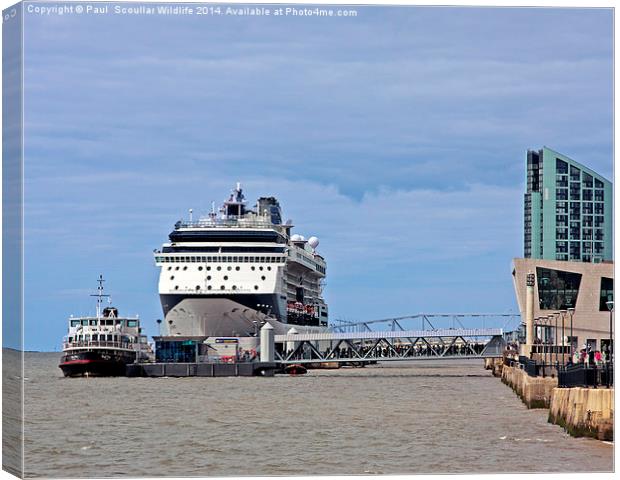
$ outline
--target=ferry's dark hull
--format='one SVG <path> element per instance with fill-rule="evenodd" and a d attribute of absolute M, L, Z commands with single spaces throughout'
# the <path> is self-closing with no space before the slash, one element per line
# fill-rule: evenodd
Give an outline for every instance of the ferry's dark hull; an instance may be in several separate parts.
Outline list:
<path fill-rule="evenodd" d="M 92 350 L 86 351 L 65 353 L 61 359 L 60 367 L 66 377 L 101 376 L 125 376 L 125 371 L 127 363 L 133 363 L 135 359 L 135 353 L 131 352 L 110 350 Z"/>

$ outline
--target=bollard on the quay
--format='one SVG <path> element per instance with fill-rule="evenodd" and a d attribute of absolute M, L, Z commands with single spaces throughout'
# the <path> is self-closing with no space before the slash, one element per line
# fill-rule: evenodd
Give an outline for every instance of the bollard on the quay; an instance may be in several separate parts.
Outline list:
<path fill-rule="evenodd" d="M 274 362 L 275 356 L 274 352 L 275 350 L 274 333 L 272 325 L 268 323 L 265 323 L 260 332 L 260 362 Z"/>

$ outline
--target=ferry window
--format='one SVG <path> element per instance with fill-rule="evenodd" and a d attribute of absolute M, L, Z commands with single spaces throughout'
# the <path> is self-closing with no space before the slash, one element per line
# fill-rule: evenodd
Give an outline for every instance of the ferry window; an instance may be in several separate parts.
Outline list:
<path fill-rule="evenodd" d="M 207 280 L 211 280 L 212 277 L 209 275 L 208 277 L 207 275 Z"/>
<path fill-rule="evenodd" d="M 250 257 L 249 260 L 250 263 L 254 263 L 255 262 L 255 258 L 254 257 Z"/>
<path fill-rule="evenodd" d="M 187 266 L 184 266 L 183 269 L 185 272 L 187 270 Z"/>
<path fill-rule="evenodd" d="M 236 266 L 235 269 L 236 271 L 240 271 L 240 267 L 238 266 Z"/>
<path fill-rule="evenodd" d="M 201 267 L 200 265 L 198 268 L 199 271 L 202 271 L 203 269 L 202 265 Z"/>
<path fill-rule="evenodd" d="M 259 266 L 259 270 L 262 271 L 263 270 L 263 266 Z"/>
<path fill-rule="evenodd" d="M 73 337 L 68 337 L 68 341 L 69 343 L 73 342 Z"/>
<path fill-rule="evenodd" d="M 207 257 L 207 262 L 212 262 L 213 260 L 213 258 L 211 257 Z M 207 268 L 209 268 L 208 266 Z"/>
<path fill-rule="evenodd" d="M 238 262 L 238 257 L 233 257 L 233 262 L 236 262 L 234 263 Z"/>
<path fill-rule="evenodd" d="M 261 278 L 263 281 L 267 278 L 265 276 L 261 276 Z"/>
<path fill-rule="evenodd" d="M 236 285 L 233 285 L 232 288 L 234 290 L 236 290 L 237 286 L 236 288 Z"/>
<path fill-rule="evenodd" d="M 176 268 L 175 266 L 175 270 L 178 271 L 179 269 L 178 265 Z"/>
<path fill-rule="evenodd" d="M 207 271 L 210 271 L 212 269 L 210 268 L 212 267 L 208 266 L 206 267 Z"/>
<path fill-rule="evenodd" d="M 268 266 L 267 269 L 269 271 L 271 271 L 271 266 Z"/>
<path fill-rule="evenodd" d="M 194 288 L 198 291 L 198 289 L 199 291 L 201 287 L 198 285 Z"/>
<path fill-rule="evenodd" d="M 74 327 L 80 325 L 80 320 L 72 320 L 71 322 L 71 326 Z"/>
<path fill-rule="evenodd" d="M 211 290 L 212 288 L 212 286 L 210 285 L 206 287 L 208 288 L 206 289 Z"/>
<path fill-rule="evenodd" d="M 168 270 L 169 272 L 172 268 L 170 265 L 168 268 Z"/>
<path fill-rule="evenodd" d="M 230 257 L 227 257 L 227 261 L 230 262 L 232 262 L 232 257 L 228 256 Z"/>
<path fill-rule="evenodd" d="M 223 285 L 221 285 L 220 289 L 223 290 L 225 289 L 225 286 Z"/>
<path fill-rule="evenodd" d="M 256 290 L 260 289 L 259 288 L 258 285 L 255 285 L 254 288 Z"/>
<path fill-rule="evenodd" d="M 196 257 L 192 256 L 191 258 L 191 262 L 194 263 L 196 262 Z"/>
<path fill-rule="evenodd" d="M 85 336 L 85 341 L 88 341 L 86 342 L 90 341 L 90 335 L 88 334 L 86 335 Z"/>
<path fill-rule="evenodd" d="M 217 269 L 219 271 L 221 271 L 221 266 L 218 266 Z"/>
<path fill-rule="evenodd" d="M 232 266 L 228 266 L 227 269 L 229 271 L 233 270 L 232 269 Z"/>
<path fill-rule="evenodd" d="M 178 284 L 177 286 L 174 287 L 175 290 L 178 290 L 179 288 Z"/>
<path fill-rule="evenodd" d="M 176 277 L 172 276 L 171 275 L 170 280 L 174 280 L 174 278 Z"/>
<path fill-rule="evenodd" d="M 265 262 L 265 257 L 260 257 L 260 262 L 263 263 Z"/>
<path fill-rule="evenodd" d="M 223 278 L 224 280 L 228 280 L 228 276 L 226 274 Z"/>
<path fill-rule="evenodd" d="M 82 319 L 81 324 L 84 326 L 88 326 L 88 320 L 83 320 Z"/>
<path fill-rule="evenodd" d="M 137 327 L 137 320 L 128 320 L 127 322 L 127 326 L 130 327 Z"/>
<path fill-rule="evenodd" d="M 97 324 L 97 320 L 90 320 L 89 323 L 92 326 L 96 326 Z"/>
<path fill-rule="evenodd" d="M 248 257 L 243 257 L 243 263 L 248 263 Z"/>
<path fill-rule="evenodd" d="M 110 334 L 108 334 L 107 337 L 107 341 L 111 341 L 113 340 L 113 336 Z"/>
<path fill-rule="evenodd" d="M 92 340 L 94 341 L 98 341 L 98 334 L 93 334 L 92 336 Z"/>
<path fill-rule="evenodd" d="M 251 266 L 251 270 L 254 271 L 255 271 L 255 266 Z"/>
<path fill-rule="evenodd" d="M 120 320 L 116 320 L 114 323 L 116 325 L 118 325 L 122 322 Z"/>

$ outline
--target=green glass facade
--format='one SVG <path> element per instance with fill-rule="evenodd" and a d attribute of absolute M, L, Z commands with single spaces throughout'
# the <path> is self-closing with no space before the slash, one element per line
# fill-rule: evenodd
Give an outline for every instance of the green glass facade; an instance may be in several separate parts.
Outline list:
<path fill-rule="evenodd" d="M 526 191 L 524 199 L 524 257 L 554 260 L 592 262 L 611 261 L 613 256 L 612 223 L 612 183 L 595 172 L 567 157 L 544 146 L 541 150 L 528 150 L 527 155 L 527 168 Z"/>

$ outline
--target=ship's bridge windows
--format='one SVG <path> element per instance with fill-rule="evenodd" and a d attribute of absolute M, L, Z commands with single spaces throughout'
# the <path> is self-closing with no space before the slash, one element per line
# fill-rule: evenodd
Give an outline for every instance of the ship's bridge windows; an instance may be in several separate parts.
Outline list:
<path fill-rule="evenodd" d="M 107 341 L 113 341 L 113 336 L 112 334 L 108 334 L 106 338 Z"/>
<path fill-rule="evenodd" d="M 138 321 L 136 320 L 127 320 L 127 327 L 137 327 L 138 323 Z"/>
<path fill-rule="evenodd" d="M 91 320 L 89 322 L 90 327 L 91 326 L 96 326 L 97 324 L 97 320 L 95 319 Z"/>
<path fill-rule="evenodd" d="M 74 327 L 79 326 L 81 324 L 80 320 L 71 320 L 71 326 Z"/>
<path fill-rule="evenodd" d="M 92 334 L 92 340 L 94 341 L 98 341 L 98 334 Z"/>

